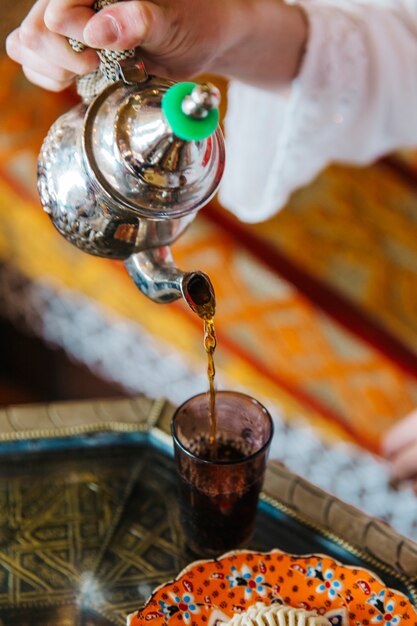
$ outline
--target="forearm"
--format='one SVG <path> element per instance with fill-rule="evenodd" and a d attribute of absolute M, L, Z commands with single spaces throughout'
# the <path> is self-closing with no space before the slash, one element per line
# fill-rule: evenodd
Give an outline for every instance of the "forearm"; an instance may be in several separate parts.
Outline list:
<path fill-rule="evenodd" d="M 295 5 L 288 5 L 278 0 L 237 0 L 232 7 L 230 22 L 224 27 L 229 44 L 219 57 L 215 58 L 211 67 L 212 72 L 268 89 L 273 89 L 287 85 L 298 75 L 308 37 L 308 22 L 303 9 Z"/>
<path fill-rule="evenodd" d="M 309 25 L 308 44 L 295 87 L 284 97 L 278 92 L 260 93 L 259 89 L 232 80 L 228 93 L 228 111 L 225 122 L 228 156 L 220 200 L 242 219 L 252 222 L 268 218 L 284 205 L 294 190 L 310 182 L 328 164 L 335 161 L 360 164 L 367 163 L 399 147 L 417 145 L 417 83 L 415 79 L 417 52 L 417 5 L 414 0 L 388 0 L 383 4 L 368 5 L 362 0 L 313 1 L 304 3 Z"/>

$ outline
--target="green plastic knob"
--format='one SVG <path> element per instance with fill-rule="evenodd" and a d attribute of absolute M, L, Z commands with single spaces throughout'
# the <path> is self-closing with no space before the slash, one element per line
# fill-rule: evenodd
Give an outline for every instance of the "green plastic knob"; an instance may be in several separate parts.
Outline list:
<path fill-rule="evenodd" d="M 196 83 L 190 82 L 182 82 L 174 85 L 167 90 L 162 99 L 162 110 L 169 125 L 176 136 L 181 139 L 188 141 L 197 141 L 205 139 L 214 133 L 219 123 L 219 112 L 216 107 L 208 111 L 206 116 L 202 118 L 194 117 L 183 112 L 182 105 L 184 98 L 190 95 L 193 90 L 196 86 Z"/>

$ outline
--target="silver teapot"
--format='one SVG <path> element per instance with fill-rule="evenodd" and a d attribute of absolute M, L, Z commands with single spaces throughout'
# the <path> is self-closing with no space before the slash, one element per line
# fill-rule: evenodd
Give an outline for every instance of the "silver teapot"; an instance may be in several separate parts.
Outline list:
<path fill-rule="evenodd" d="M 210 84 L 178 83 L 153 76 L 148 76 L 142 63 L 130 59 L 118 62 L 119 80 L 108 85 L 89 103 L 81 103 L 58 119 L 51 128 L 43 144 L 38 161 L 38 187 L 42 204 L 58 231 L 69 241 L 83 251 L 102 257 L 123 260 L 130 275 L 140 290 L 154 301 L 164 303 L 182 297 L 195 309 L 191 287 L 200 294 L 213 291 L 208 277 L 203 272 L 183 272 L 176 267 L 169 247 L 184 231 L 193 220 L 198 210 L 205 205 L 216 192 L 224 169 L 225 149 L 221 131 L 218 126 L 219 92 Z"/>

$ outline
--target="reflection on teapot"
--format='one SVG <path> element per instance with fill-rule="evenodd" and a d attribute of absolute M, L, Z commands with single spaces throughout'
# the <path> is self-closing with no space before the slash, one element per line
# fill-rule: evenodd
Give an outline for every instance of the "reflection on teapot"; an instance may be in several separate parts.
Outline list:
<path fill-rule="evenodd" d="M 57 229 L 66 239 L 84 251 L 97 256 L 123 260 L 134 282 L 144 294 L 158 302 L 170 302 L 182 296 L 188 301 L 186 287 L 194 273 L 207 282 L 207 289 L 212 290 L 208 277 L 201 272 L 182 272 L 175 266 L 168 246 L 177 239 L 195 217 L 196 213 L 216 193 L 224 168 L 224 141 L 218 125 L 219 94 L 216 88 L 208 84 L 178 83 L 146 74 L 143 64 L 131 60 L 118 63 L 120 79 L 106 87 L 89 105 L 82 103 L 59 118 L 51 128 L 43 144 L 38 161 L 38 188 L 43 206 Z"/>

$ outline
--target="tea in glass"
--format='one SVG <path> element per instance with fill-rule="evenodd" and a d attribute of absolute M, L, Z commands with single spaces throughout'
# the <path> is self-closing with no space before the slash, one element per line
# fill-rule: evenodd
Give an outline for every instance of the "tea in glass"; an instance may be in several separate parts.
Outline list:
<path fill-rule="evenodd" d="M 176 410 L 172 420 L 175 456 L 180 482 L 181 518 L 188 546 L 196 555 L 213 556 L 247 544 L 252 535 L 259 496 L 262 486 L 268 453 L 273 431 L 272 420 L 267 410 L 258 401 L 242 393 L 227 391 L 216 391 L 216 431 L 213 440 L 210 406 L 210 394 L 204 393 L 189 399 Z"/>

